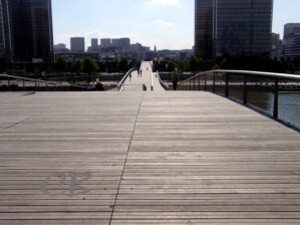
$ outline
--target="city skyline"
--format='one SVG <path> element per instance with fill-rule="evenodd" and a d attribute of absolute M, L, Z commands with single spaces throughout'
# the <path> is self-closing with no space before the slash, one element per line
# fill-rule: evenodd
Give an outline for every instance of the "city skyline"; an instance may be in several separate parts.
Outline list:
<path fill-rule="evenodd" d="M 145 0 L 137 2 L 133 0 L 120 1 L 114 0 L 109 1 L 99 0 L 89 0 L 89 5 L 83 0 L 52 0 L 53 10 L 54 44 L 65 43 L 69 49 L 70 45 L 70 37 L 85 37 L 85 41 L 86 47 L 90 46 L 90 42 L 91 38 L 114 38 L 129 37 L 132 43 L 138 42 L 144 45 L 150 46 L 152 50 L 155 44 L 158 50 L 163 49 L 190 49 L 194 44 L 194 0 Z M 300 10 L 297 6 L 298 0 L 274 0 L 273 28 L 273 32 L 278 33 L 283 37 L 284 24 L 300 22 Z"/>

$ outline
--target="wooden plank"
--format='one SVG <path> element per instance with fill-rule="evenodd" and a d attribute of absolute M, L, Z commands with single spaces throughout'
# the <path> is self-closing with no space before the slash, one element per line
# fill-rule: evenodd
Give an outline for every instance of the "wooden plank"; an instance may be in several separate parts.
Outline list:
<path fill-rule="evenodd" d="M 198 92 L 145 92 L 141 90 L 121 93 L 37 93 L 26 97 L 21 94 L 0 93 L 1 110 L 0 115 L 0 224 L 50 225 L 57 224 L 67 225 L 74 224 L 131 224 L 266 224 L 300 224 L 300 142 L 299 133 L 228 100 L 208 93 Z M 134 77 L 136 83 L 141 83 L 150 78 L 146 76 L 142 78 Z M 80 176 L 80 173 L 87 173 L 90 177 Z"/>

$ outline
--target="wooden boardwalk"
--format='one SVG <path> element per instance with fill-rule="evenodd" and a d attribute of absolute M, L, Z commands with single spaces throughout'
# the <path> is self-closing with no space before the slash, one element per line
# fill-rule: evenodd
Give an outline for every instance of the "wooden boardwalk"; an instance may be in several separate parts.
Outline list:
<path fill-rule="evenodd" d="M 300 224 L 300 137 L 298 133 L 235 103 L 213 94 L 202 92 L 132 92 L 118 93 L 38 93 L 30 95 L 19 93 L 0 93 L 0 225 L 137 225 L 160 224 L 164 225 L 227 224 Z"/>

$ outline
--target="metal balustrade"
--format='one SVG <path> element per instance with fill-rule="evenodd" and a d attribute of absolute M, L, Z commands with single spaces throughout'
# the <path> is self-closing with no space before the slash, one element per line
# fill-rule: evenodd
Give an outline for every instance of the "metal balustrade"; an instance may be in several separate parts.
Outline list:
<path fill-rule="evenodd" d="M 274 118 L 299 129 L 300 129 L 300 75 L 275 73 L 252 71 L 228 70 L 213 70 L 211 71 L 201 72 L 190 78 L 179 83 L 178 86 L 178 90 L 195 91 L 206 91 L 218 94 L 227 98 L 232 99 L 250 107 L 260 111 Z M 293 114 L 287 117 L 286 113 Z"/>
<path fill-rule="evenodd" d="M 86 90 L 86 86 L 75 85 L 67 82 L 60 82 L 43 80 L 39 79 L 35 79 L 23 77 L 4 74 L 0 74 L 0 91 L 82 91 Z"/>

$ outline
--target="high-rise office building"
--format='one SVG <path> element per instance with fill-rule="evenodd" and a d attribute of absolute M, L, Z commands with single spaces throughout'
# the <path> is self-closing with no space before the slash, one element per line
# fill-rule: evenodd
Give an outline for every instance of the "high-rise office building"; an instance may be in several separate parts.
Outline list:
<path fill-rule="evenodd" d="M 284 30 L 283 49 L 283 55 L 291 58 L 300 57 L 300 23 L 289 23 L 284 26 Z"/>
<path fill-rule="evenodd" d="M 4 28 L 3 14 L 2 11 L 2 1 L 0 1 L 0 58 L 5 58 L 5 43 Z"/>
<path fill-rule="evenodd" d="M 85 52 L 85 38 L 83 37 L 72 37 L 70 38 L 71 46 L 71 52 Z"/>
<path fill-rule="evenodd" d="M 52 17 L 51 0 L 1 0 L 0 9 L 0 53 L 5 56 L 7 62 L 15 63 L 22 62 L 45 62 L 53 60 L 53 40 Z"/>
<path fill-rule="evenodd" d="M 285 24 L 284 29 L 284 38 L 285 38 L 292 35 L 296 34 L 300 34 L 300 23 L 287 23 L 289 24 Z"/>
<path fill-rule="evenodd" d="M 98 39 L 96 38 L 92 38 L 91 41 L 91 47 L 93 48 L 97 48 L 98 46 Z"/>
<path fill-rule="evenodd" d="M 107 47 L 110 47 L 111 45 L 111 39 L 109 38 L 104 38 L 100 40 L 101 47 L 105 47 L 103 48 Z"/>
<path fill-rule="evenodd" d="M 207 59 L 212 59 L 224 54 L 235 55 L 258 55 L 270 52 L 271 40 L 272 17 L 273 11 L 273 0 L 196 0 L 195 5 L 195 54 L 200 57 Z"/>

